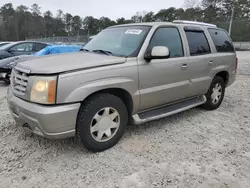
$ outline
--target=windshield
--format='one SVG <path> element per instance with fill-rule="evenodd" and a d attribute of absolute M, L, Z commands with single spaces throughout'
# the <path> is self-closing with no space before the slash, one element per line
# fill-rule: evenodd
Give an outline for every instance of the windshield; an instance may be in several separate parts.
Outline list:
<path fill-rule="evenodd" d="M 122 26 L 124 27 L 119 27 L 109 28 L 104 30 L 97 35 L 89 42 L 84 46 L 84 49 L 91 51 L 108 51 L 111 55 L 118 56 L 123 56 L 127 57 L 128 56 L 133 57 L 137 56 L 139 50 L 147 34 L 151 27 L 147 26 Z"/>

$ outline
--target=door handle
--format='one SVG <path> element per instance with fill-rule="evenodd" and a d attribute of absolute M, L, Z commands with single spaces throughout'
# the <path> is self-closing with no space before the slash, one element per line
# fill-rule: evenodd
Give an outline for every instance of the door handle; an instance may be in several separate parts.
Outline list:
<path fill-rule="evenodd" d="M 181 67 L 182 70 L 187 70 L 188 69 L 188 65 L 186 64 L 182 64 Z"/>
<path fill-rule="evenodd" d="M 210 60 L 208 64 L 210 66 L 212 66 L 214 62 L 211 60 Z"/>

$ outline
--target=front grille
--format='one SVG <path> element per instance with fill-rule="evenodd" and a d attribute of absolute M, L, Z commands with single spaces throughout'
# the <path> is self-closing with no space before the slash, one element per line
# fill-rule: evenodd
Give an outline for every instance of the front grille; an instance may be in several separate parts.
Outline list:
<path fill-rule="evenodd" d="M 13 73 L 12 84 L 14 93 L 15 93 L 19 95 L 24 95 L 26 91 L 27 85 L 28 83 L 29 75 L 26 73 L 16 69 L 13 69 Z"/>

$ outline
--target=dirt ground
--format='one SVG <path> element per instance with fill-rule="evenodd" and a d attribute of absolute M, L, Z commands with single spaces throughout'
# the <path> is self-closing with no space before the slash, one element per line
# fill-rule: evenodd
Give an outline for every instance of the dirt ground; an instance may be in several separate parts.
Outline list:
<path fill-rule="evenodd" d="M 6 102 L 6 87 L 1 85 L 0 92 L 0 187 L 7 188 L 53 188 L 84 187 L 129 188 L 159 187 L 180 188 L 250 188 L 250 52 L 238 52 L 239 66 L 237 81 L 230 87 L 226 91 L 225 99 L 221 106 L 218 110 L 210 112 L 197 108 L 166 118 L 137 126 L 130 126 L 122 140 L 113 148 L 104 152 L 96 154 L 87 151 L 73 139 L 69 139 L 56 141 L 44 139 L 38 136 L 28 133 L 15 124 L 8 110 Z"/>

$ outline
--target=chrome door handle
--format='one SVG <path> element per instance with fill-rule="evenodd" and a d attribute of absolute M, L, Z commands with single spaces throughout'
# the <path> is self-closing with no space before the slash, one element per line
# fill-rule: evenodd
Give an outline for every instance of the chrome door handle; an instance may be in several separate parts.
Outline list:
<path fill-rule="evenodd" d="M 208 65 L 211 66 L 212 66 L 214 62 L 212 61 L 213 60 L 209 61 Z"/>
<path fill-rule="evenodd" d="M 182 70 L 187 70 L 188 69 L 188 65 L 186 64 L 182 64 L 181 67 Z"/>

